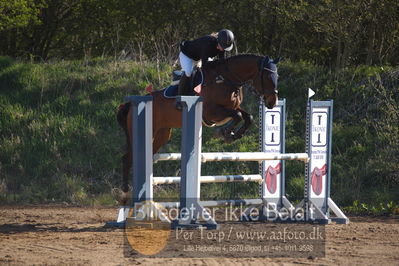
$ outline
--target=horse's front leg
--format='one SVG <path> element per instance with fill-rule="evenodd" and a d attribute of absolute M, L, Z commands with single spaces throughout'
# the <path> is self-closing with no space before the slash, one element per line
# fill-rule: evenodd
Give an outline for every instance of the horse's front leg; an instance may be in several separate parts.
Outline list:
<path fill-rule="evenodd" d="M 227 113 L 226 117 L 231 117 L 232 119 L 226 127 L 222 128 L 220 134 L 223 136 L 226 143 L 230 143 L 237 139 L 236 135 L 235 130 L 237 126 L 243 119 L 243 115 L 241 111 L 239 110 L 226 109 Z"/>
<path fill-rule="evenodd" d="M 161 147 L 169 141 L 171 137 L 172 129 L 170 128 L 162 128 L 153 133 L 153 154 L 157 153 Z"/>
<path fill-rule="evenodd" d="M 244 125 L 239 128 L 235 133 L 234 136 L 235 140 L 238 139 L 242 138 L 242 137 L 245 133 L 250 127 L 253 123 L 253 116 L 245 111 L 241 109 L 239 109 L 240 113 L 241 113 L 242 117 L 244 120 Z"/>

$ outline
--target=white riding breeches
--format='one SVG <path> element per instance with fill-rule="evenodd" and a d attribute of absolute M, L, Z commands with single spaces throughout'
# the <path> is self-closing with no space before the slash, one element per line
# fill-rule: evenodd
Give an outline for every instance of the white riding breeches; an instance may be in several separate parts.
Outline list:
<path fill-rule="evenodd" d="M 194 66 L 197 62 L 187 56 L 182 52 L 180 52 L 179 56 L 180 64 L 187 77 L 190 77 L 192 73 Z"/>

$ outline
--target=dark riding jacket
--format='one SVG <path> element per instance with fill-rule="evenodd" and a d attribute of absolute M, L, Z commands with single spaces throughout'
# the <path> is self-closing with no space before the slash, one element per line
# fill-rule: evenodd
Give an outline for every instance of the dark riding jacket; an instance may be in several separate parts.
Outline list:
<path fill-rule="evenodd" d="M 180 49 L 185 55 L 194 60 L 197 61 L 201 60 L 203 67 L 209 64 L 208 59 L 210 57 L 212 58 L 218 56 L 219 59 L 223 61 L 225 57 L 225 51 L 221 51 L 217 49 L 218 43 L 217 38 L 208 34 L 207 36 L 202 37 L 194 40 L 184 41 L 180 43 Z"/>

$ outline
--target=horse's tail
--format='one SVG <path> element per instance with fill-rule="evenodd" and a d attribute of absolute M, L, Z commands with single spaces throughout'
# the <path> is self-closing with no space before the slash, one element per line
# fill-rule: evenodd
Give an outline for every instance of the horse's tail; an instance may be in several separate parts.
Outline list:
<path fill-rule="evenodd" d="M 128 102 L 120 105 L 119 108 L 117 115 L 117 120 L 120 126 L 126 131 L 127 129 L 127 117 L 130 107 L 130 102 Z"/>

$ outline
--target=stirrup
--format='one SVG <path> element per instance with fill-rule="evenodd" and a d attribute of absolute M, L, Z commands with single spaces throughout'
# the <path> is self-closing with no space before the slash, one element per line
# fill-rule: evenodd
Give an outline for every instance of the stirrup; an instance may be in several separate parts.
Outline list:
<path fill-rule="evenodd" d="M 178 111 L 182 111 L 183 107 L 183 106 L 180 101 L 179 103 L 176 98 L 174 105 L 175 107 Z"/>

